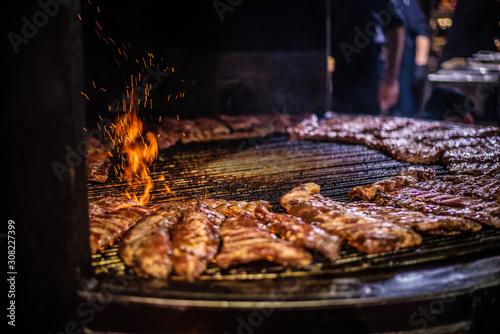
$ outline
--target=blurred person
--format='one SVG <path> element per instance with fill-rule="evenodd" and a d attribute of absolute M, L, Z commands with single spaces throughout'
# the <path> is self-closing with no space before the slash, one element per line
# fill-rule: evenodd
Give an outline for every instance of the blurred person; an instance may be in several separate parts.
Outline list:
<path fill-rule="evenodd" d="M 335 69 L 332 76 L 332 110 L 340 112 L 347 112 L 371 114 L 380 114 L 382 110 L 386 110 L 396 104 L 399 94 L 399 73 L 404 41 L 404 19 L 397 3 L 391 0 L 362 0 L 356 1 L 332 0 L 330 13 L 331 21 L 331 52 L 335 62 Z"/>
<path fill-rule="evenodd" d="M 428 20 L 422 11 L 420 6 L 417 0 L 399 0 L 401 11 L 404 17 L 406 24 L 404 47 L 401 62 L 399 78 L 399 85 L 400 89 L 399 98 L 397 104 L 391 108 L 390 113 L 395 116 L 410 117 L 415 117 L 419 111 L 422 94 L 427 72 L 427 64 L 429 56 L 431 40 L 430 39 L 430 28 L 428 24 Z"/>

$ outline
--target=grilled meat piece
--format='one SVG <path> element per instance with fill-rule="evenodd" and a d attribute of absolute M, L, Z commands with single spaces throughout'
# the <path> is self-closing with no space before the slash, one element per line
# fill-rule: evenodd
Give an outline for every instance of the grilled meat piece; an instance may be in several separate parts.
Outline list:
<path fill-rule="evenodd" d="M 444 215 L 461 217 L 475 221 L 488 226 L 500 227 L 500 218 L 488 212 L 476 211 L 482 208 L 482 204 L 477 204 L 472 207 L 468 207 L 468 200 L 461 200 L 466 197 L 456 198 L 444 198 L 442 202 L 440 199 L 443 194 L 434 192 L 420 193 L 426 198 L 421 201 L 417 192 L 409 193 L 405 191 L 407 189 L 402 189 L 388 193 L 381 193 L 373 202 L 383 205 L 387 205 L 406 208 L 417 211 L 431 213 L 437 215 Z M 496 212 L 496 209 L 491 210 Z"/>
<path fill-rule="evenodd" d="M 496 162 L 500 161 L 500 151 L 498 148 L 484 147 L 467 147 L 465 148 L 459 148 L 447 150 L 442 157 L 442 161 L 447 164 L 454 163 L 466 162 L 475 163 L 481 163 Z"/>
<path fill-rule="evenodd" d="M 132 267 L 136 274 L 141 277 L 153 277 L 161 279 L 167 279 L 173 270 L 173 263 L 171 257 L 173 247 L 172 246 L 170 234 L 173 227 L 182 217 L 185 209 L 189 204 L 178 202 L 169 202 L 154 213 L 142 219 L 131 229 L 126 232 L 120 242 L 119 254 L 126 265 Z"/>
<path fill-rule="evenodd" d="M 425 190 L 433 190 L 447 193 L 455 195 L 470 196 L 470 197 L 482 199 L 488 201 L 495 201 L 500 204 L 500 180 L 487 176 L 455 175 L 445 175 L 442 179 L 430 180 L 415 184 L 415 188 Z"/>
<path fill-rule="evenodd" d="M 283 240 L 274 235 L 264 223 L 258 219 L 254 217 L 248 212 L 243 211 L 241 213 L 232 216 L 226 219 L 222 224 L 220 232 L 222 240 L 222 247 L 215 259 L 217 265 L 222 268 L 226 268 L 238 264 L 248 263 L 261 260 L 265 260 L 279 263 L 283 265 L 302 266 L 306 266 L 312 262 L 312 257 L 310 253 L 288 241 Z"/>
<path fill-rule="evenodd" d="M 428 164 L 439 161 L 442 154 L 443 150 L 434 146 L 430 146 L 425 144 L 416 142 L 413 138 L 392 138 L 388 139 L 384 139 L 380 140 L 376 148 L 387 153 L 392 157 L 399 160 L 411 163 L 423 163 Z"/>
<path fill-rule="evenodd" d="M 157 139 L 156 137 L 157 143 L 158 150 L 159 149 L 165 149 L 170 147 L 174 145 L 179 141 L 180 137 L 180 136 L 169 133 L 165 130 L 161 128 L 158 128 L 155 133 L 156 133 Z"/>
<path fill-rule="evenodd" d="M 314 139 L 314 134 L 317 129 L 319 125 L 318 117 L 314 114 L 312 114 L 302 119 L 294 126 L 287 128 L 288 135 L 290 140 L 303 140 Z"/>
<path fill-rule="evenodd" d="M 269 202 L 260 200 L 256 201 L 230 201 L 219 199 L 202 199 L 201 202 L 211 209 L 228 217 L 234 215 L 241 213 L 243 211 L 249 212 L 253 216 L 255 216 L 255 210 L 261 208 L 269 210 L 271 206 Z"/>
<path fill-rule="evenodd" d="M 320 253 L 333 264 L 340 254 L 341 243 L 341 239 L 334 235 L 330 235 L 320 228 L 311 224 L 306 223 L 302 219 L 285 214 L 272 213 L 265 209 L 260 208 L 256 211 L 256 215 L 267 223 L 271 231 L 286 240 L 290 241 L 299 247 L 303 247 Z"/>
<path fill-rule="evenodd" d="M 182 143 L 196 142 L 200 142 L 224 139 L 230 134 L 230 129 L 226 125 L 219 121 L 213 118 L 204 117 L 200 117 L 192 120 L 183 120 L 184 124 L 189 124 L 189 128 L 184 130 L 181 137 L 179 137 Z"/>
<path fill-rule="evenodd" d="M 411 210 L 440 215 L 462 217 L 486 225 L 500 227 L 500 206 L 497 202 L 486 201 L 458 195 L 448 194 L 432 190 L 423 190 L 415 188 L 413 183 L 409 185 L 403 183 L 397 184 L 392 177 L 391 179 L 378 182 L 372 185 L 356 187 L 348 193 L 351 199 L 358 198 L 384 205 L 407 208 Z"/>
<path fill-rule="evenodd" d="M 467 174 L 479 176 L 484 175 L 489 175 L 496 178 L 500 172 L 500 162 L 487 162 L 483 163 L 473 162 L 459 162 L 457 163 L 448 163 L 447 167 L 449 171 L 455 174 Z"/>
<path fill-rule="evenodd" d="M 154 277 L 162 279 L 168 278 L 175 268 L 175 272 L 185 279 L 192 280 L 199 276 L 206 268 L 208 262 L 212 261 L 219 246 L 219 237 L 220 224 L 226 215 L 235 215 L 243 210 L 253 212 L 259 207 L 266 209 L 270 208 L 269 203 L 264 201 L 247 202 L 206 199 L 170 202 L 157 206 L 157 211 L 141 220 L 125 234 L 120 243 L 120 254 L 126 265 L 132 267 L 137 274 L 142 277 Z"/>
<path fill-rule="evenodd" d="M 408 209 L 389 206 L 383 206 L 375 203 L 362 201 L 347 203 L 346 208 L 355 212 L 358 212 L 368 217 L 395 223 L 396 224 L 403 224 L 412 226 L 415 230 L 429 234 L 448 235 L 453 235 L 471 232 L 475 232 L 481 230 L 481 224 L 475 222 L 471 220 L 459 217 L 446 216 L 442 216 L 413 211 Z"/>
<path fill-rule="evenodd" d="M 87 181 L 93 181 L 101 183 L 105 183 L 109 176 L 109 170 L 111 166 L 111 162 L 109 158 L 108 158 L 106 154 L 96 153 L 86 155 L 86 163 Z"/>
<path fill-rule="evenodd" d="M 412 183 L 416 182 L 423 181 L 431 180 L 436 178 L 436 171 L 433 169 L 429 167 L 425 166 L 412 166 L 400 172 L 398 175 L 399 176 L 410 178 L 413 178 Z"/>
<path fill-rule="evenodd" d="M 199 130 L 201 137 L 194 141 L 206 141 L 224 139 L 230 134 L 230 130 L 224 123 L 212 118 L 205 117 L 201 117 L 194 120 Z"/>
<path fill-rule="evenodd" d="M 374 129 L 374 132 L 379 139 L 396 139 L 401 138 L 410 139 L 416 142 L 421 141 L 429 136 L 436 134 L 442 133 L 450 129 L 449 125 L 442 122 L 436 121 L 421 120 L 393 117 L 387 117 L 379 129 Z"/>
<path fill-rule="evenodd" d="M 421 236 L 405 226 L 391 223 L 382 223 L 377 221 L 369 223 L 362 222 L 340 226 L 335 229 L 335 234 L 348 242 L 352 246 L 365 253 L 376 253 L 395 250 L 420 244 L 422 240 Z"/>
<path fill-rule="evenodd" d="M 364 200 L 369 201 L 373 200 L 381 192 L 389 192 L 402 187 L 412 186 L 421 181 L 433 180 L 436 175 L 434 170 L 428 167 L 422 166 L 411 167 L 399 173 L 398 176 L 376 182 L 370 185 L 360 186 L 354 187 L 349 193 L 349 197 L 352 199 L 358 197 Z"/>
<path fill-rule="evenodd" d="M 500 193 L 500 181 L 490 177 L 486 176 L 455 175 L 454 175 L 454 177 L 461 176 L 478 182 L 476 183 L 464 183 L 466 182 L 455 183 L 446 176 L 441 179 L 429 180 L 415 184 L 414 187 L 421 190 L 434 191 L 456 195 L 466 196 L 483 199 L 489 201 L 496 201 Z M 489 179 L 489 183 L 483 184 L 479 182 L 485 178 Z"/>
<path fill-rule="evenodd" d="M 181 221 L 175 227 L 172 232 L 172 248 L 173 246 L 172 259 L 176 273 L 188 280 L 191 281 L 200 276 L 206 269 L 208 263 L 213 260 L 219 247 L 220 237 L 219 238 L 220 224 L 225 218 L 225 216 L 209 209 L 202 202 L 197 202 L 187 208 Z"/>
<path fill-rule="evenodd" d="M 139 204 L 134 200 L 126 197 L 110 196 L 93 202 L 89 203 L 88 211 L 90 216 L 107 212 L 111 212 L 119 209 Z"/>
<path fill-rule="evenodd" d="M 167 148 L 174 145 L 179 141 L 185 141 L 192 131 L 196 133 L 197 129 L 195 122 L 191 120 L 178 119 L 165 117 L 166 118 L 162 118 L 161 122 L 153 124 L 148 124 L 147 128 L 150 131 L 156 133 L 157 137 L 157 144 L 159 149 Z"/>
<path fill-rule="evenodd" d="M 89 221 L 90 237 L 90 247 L 93 254 L 97 253 L 97 251 L 106 247 L 112 244 L 123 235 L 122 234 L 136 224 L 139 220 L 155 211 L 155 209 L 146 207 L 139 205 L 132 205 L 134 206 L 123 207 L 113 211 L 95 214 L 90 216 Z"/>
<path fill-rule="evenodd" d="M 318 121 L 317 117 L 313 116 L 300 122 L 288 130 L 291 140 L 317 140 L 336 141 L 361 144 L 380 150 L 399 160 L 408 162 L 429 164 L 434 162 L 443 161 L 449 164 L 452 171 L 466 172 L 471 165 L 454 165 L 459 162 L 487 164 L 484 166 L 472 166 L 475 174 L 480 175 L 486 173 L 490 175 L 496 175 L 500 174 L 498 166 L 493 164 L 498 163 L 500 154 L 491 154 L 491 152 L 498 152 L 500 141 L 500 129 L 496 127 L 475 127 L 465 128 L 440 122 L 391 117 L 359 116 L 331 114 L 329 118 Z M 475 152 L 473 157 L 466 155 Z M 456 153 L 463 151 L 468 154 Z"/>
<path fill-rule="evenodd" d="M 87 136 L 85 139 L 85 145 L 86 155 L 85 159 L 86 163 L 87 180 L 101 183 L 105 183 L 107 181 L 110 167 L 111 167 L 111 162 L 108 156 L 108 152 L 112 149 L 111 144 L 107 143 L 103 143 L 91 136 Z"/>
<path fill-rule="evenodd" d="M 218 116 L 220 120 L 224 122 L 233 132 L 250 132 L 259 126 L 263 125 L 259 119 L 257 115 L 228 115 L 222 114 Z"/>
<path fill-rule="evenodd" d="M 348 207 L 344 203 L 336 202 L 319 194 L 320 187 L 312 182 L 295 187 L 288 193 L 281 197 L 280 202 L 287 212 L 294 216 L 301 218 L 305 221 L 316 225 L 327 232 L 338 236 L 347 241 L 351 246 L 356 247 L 361 251 L 368 253 L 373 253 L 417 245 L 422 242 L 421 236 L 414 232 L 410 226 L 402 223 L 398 224 L 381 219 L 374 218 Z"/>
<path fill-rule="evenodd" d="M 483 138 L 499 136 L 500 134 L 500 129 L 496 127 L 491 126 L 483 127 L 469 127 L 458 126 L 446 129 L 437 131 L 428 131 L 424 133 L 419 133 L 417 139 L 420 141 L 424 141 L 427 143 L 433 143 L 462 138 Z"/>

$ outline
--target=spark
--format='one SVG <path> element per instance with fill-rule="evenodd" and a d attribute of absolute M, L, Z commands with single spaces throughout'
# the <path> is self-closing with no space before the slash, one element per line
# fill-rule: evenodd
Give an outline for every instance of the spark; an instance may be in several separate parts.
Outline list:
<path fill-rule="evenodd" d="M 95 20 L 95 22 L 99 29 L 102 31 L 102 28 L 99 24 L 97 20 Z"/>

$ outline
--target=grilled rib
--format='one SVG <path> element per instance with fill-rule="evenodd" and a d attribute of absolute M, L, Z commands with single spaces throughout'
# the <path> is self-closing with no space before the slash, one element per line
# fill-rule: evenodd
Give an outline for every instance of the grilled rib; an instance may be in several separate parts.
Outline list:
<path fill-rule="evenodd" d="M 488 226 L 500 227 L 500 219 L 498 216 L 498 208 L 489 206 L 483 201 L 476 200 L 461 196 L 446 196 L 446 194 L 430 191 L 424 191 L 410 188 L 408 189 L 403 188 L 389 193 L 380 193 L 375 202 L 379 204 L 406 208 L 417 211 L 430 213 L 438 215 L 445 215 L 461 217 L 475 221 Z M 481 210 L 487 210 L 488 212 Z"/>
<path fill-rule="evenodd" d="M 470 197 L 482 199 L 488 201 L 495 201 L 500 204 L 500 180 L 487 176 L 455 175 L 447 175 L 440 179 L 432 180 L 416 183 L 415 188 L 425 190 L 433 190 L 447 193 L 455 195 L 470 196 Z"/>
<path fill-rule="evenodd" d="M 119 253 L 125 264 L 126 265 L 132 267 L 136 274 L 141 277 L 153 277 L 161 279 L 167 279 L 173 270 L 173 263 L 171 259 L 172 249 L 170 234 L 173 227 L 182 217 L 187 204 L 178 202 L 170 202 L 162 207 L 156 212 L 146 217 L 140 221 L 131 229 L 125 233 L 120 243 Z"/>
<path fill-rule="evenodd" d="M 122 236 L 122 234 L 136 224 L 139 220 L 155 211 L 155 209 L 146 207 L 139 205 L 133 205 L 108 212 L 100 213 L 90 216 L 89 221 L 90 237 L 89 235 L 91 252 L 94 254 L 99 250 L 111 245 Z"/>
<path fill-rule="evenodd" d="M 286 240 L 290 241 L 299 247 L 303 247 L 319 253 L 333 264 L 339 256 L 341 245 L 341 239 L 334 235 L 330 235 L 320 228 L 311 224 L 306 223 L 302 219 L 285 214 L 273 213 L 261 208 L 256 211 L 256 215 L 267 223 L 271 231 Z"/>
<path fill-rule="evenodd" d="M 336 202 L 319 194 L 320 187 L 313 183 L 309 183 L 300 185 L 294 188 L 288 193 L 281 197 L 280 202 L 287 212 L 294 216 L 299 217 L 305 221 L 316 225 L 331 234 L 338 235 L 352 246 L 357 248 L 361 251 L 368 253 L 373 253 L 417 245 L 422 242 L 420 235 L 413 231 L 411 227 L 402 223 L 398 224 L 370 217 L 360 212 L 354 210 L 350 210 L 344 203 Z"/>
<path fill-rule="evenodd" d="M 500 161 L 500 149 L 496 147 L 480 146 L 482 147 L 471 147 L 452 149 L 448 150 L 444 153 L 442 157 L 442 161 L 447 164 L 454 163 L 466 162 L 475 163 L 481 163 L 496 162 Z"/>
<path fill-rule="evenodd" d="M 288 129 L 291 140 L 317 140 L 334 141 L 363 144 L 369 147 L 385 152 L 396 159 L 408 162 L 429 164 L 438 161 L 445 162 L 453 173 L 473 173 L 477 175 L 491 175 L 498 177 L 500 173 L 499 164 L 500 154 L 498 149 L 500 141 L 500 129 L 496 127 L 472 127 L 466 128 L 452 125 L 441 122 L 392 117 L 358 116 L 336 114 L 332 113 L 329 118 L 318 121 L 317 117 L 313 116 L 298 123 Z"/>
<path fill-rule="evenodd" d="M 222 247 L 215 259 L 217 265 L 224 269 L 237 264 L 248 263 L 261 260 L 265 260 L 279 263 L 283 265 L 302 266 L 306 266 L 312 262 L 312 257 L 310 253 L 288 241 L 283 240 L 274 235 L 264 223 L 258 219 L 254 217 L 248 212 L 242 211 L 241 213 L 232 216 L 228 218 L 223 222 L 220 233 L 222 240 Z"/>
<path fill-rule="evenodd" d="M 369 217 L 399 224 L 406 224 L 412 226 L 415 230 L 429 234 L 442 235 L 453 235 L 471 232 L 475 232 L 481 230 L 481 224 L 475 222 L 469 219 L 459 217 L 447 216 L 443 216 L 424 213 L 403 208 L 398 208 L 390 206 L 383 206 L 375 203 L 363 201 L 358 201 L 346 204 L 346 208 L 362 214 Z"/>
<path fill-rule="evenodd" d="M 97 214 L 101 214 L 107 212 L 111 212 L 123 208 L 139 204 L 134 200 L 126 197 L 110 196 L 93 202 L 89 203 L 88 211 L 89 213 L 89 217 Z"/>
<path fill-rule="evenodd" d="M 468 161 L 464 162 L 448 163 L 447 167 L 449 171 L 455 174 L 469 174 L 479 176 L 484 175 L 488 175 L 497 178 L 500 173 L 500 162 L 483 162 L 485 163 L 477 162 L 469 162 Z"/>
<path fill-rule="evenodd" d="M 458 195 L 454 195 L 432 190 L 423 190 L 415 188 L 415 184 L 397 183 L 397 177 L 365 186 L 355 187 L 349 193 L 350 199 L 359 198 L 368 201 L 372 201 L 379 204 L 401 208 L 406 208 L 411 210 L 439 215 L 462 217 L 485 225 L 500 227 L 500 206 L 497 202 L 486 201 Z"/>
<path fill-rule="evenodd" d="M 365 253 L 376 253 L 395 250 L 402 248 L 410 247 L 422 243 L 421 236 L 402 225 L 394 224 L 389 222 L 385 223 L 381 223 L 378 221 L 371 222 L 361 221 L 354 224 L 349 224 L 335 228 L 334 233 L 347 241 L 352 246 Z"/>
<path fill-rule="evenodd" d="M 226 216 L 209 209 L 202 202 L 197 202 L 186 210 L 182 219 L 175 227 L 172 232 L 172 248 L 173 246 L 172 259 L 176 273 L 187 280 L 192 281 L 204 272 L 209 262 L 213 260 L 219 247 L 220 237 L 219 238 L 220 225 Z"/>
<path fill-rule="evenodd" d="M 108 142 L 104 143 L 95 138 L 91 136 L 86 136 L 85 141 L 85 148 L 86 154 L 85 158 L 86 164 L 87 180 L 102 183 L 107 182 L 109 170 L 111 166 L 111 162 L 108 156 L 108 152 L 112 150 L 112 143 Z"/>
<path fill-rule="evenodd" d="M 259 207 L 266 209 L 270 208 L 269 203 L 264 201 L 255 201 L 251 202 L 204 199 L 181 202 L 175 201 L 160 205 L 158 211 L 143 219 L 125 234 L 120 243 L 120 255 L 126 265 L 131 267 L 140 277 L 154 277 L 166 280 L 174 270 L 184 279 L 193 280 L 205 270 L 207 263 L 213 260 L 219 245 L 219 226 L 225 215 L 234 215 L 244 210 L 254 211 Z"/>
<path fill-rule="evenodd" d="M 87 181 L 93 181 L 101 183 L 105 183 L 107 181 L 109 174 L 109 170 L 111 166 L 111 162 L 109 158 L 108 158 L 106 154 L 98 153 L 94 153 L 86 155 L 86 163 Z"/>
<path fill-rule="evenodd" d="M 229 201 L 221 199 L 202 199 L 201 202 L 211 209 L 228 217 L 234 215 L 238 214 L 244 211 L 248 212 L 255 216 L 255 210 L 261 208 L 269 210 L 271 207 L 270 203 L 266 201 L 256 200 L 258 201 Z"/>
<path fill-rule="evenodd" d="M 352 200 L 357 197 L 367 201 L 373 200 L 380 192 L 389 192 L 402 187 L 412 186 L 421 181 L 431 180 L 435 179 L 435 171 L 429 167 L 420 166 L 416 167 L 411 167 L 399 173 L 399 175 L 394 177 L 376 182 L 370 185 L 360 186 L 355 187 L 349 192 L 349 196 Z"/>

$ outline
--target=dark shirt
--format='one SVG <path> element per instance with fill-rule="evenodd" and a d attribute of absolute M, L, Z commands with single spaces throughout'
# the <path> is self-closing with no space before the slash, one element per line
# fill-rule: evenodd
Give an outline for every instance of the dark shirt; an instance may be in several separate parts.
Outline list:
<path fill-rule="evenodd" d="M 389 0 L 360 0 L 356 1 L 340 0 L 333 0 L 331 4 L 331 53 L 335 60 L 335 70 L 332 76 L 332 109 L 339 112 L 354 113 L 379 114 L 380 110 L 377 100 L 377 94 L 379 83 L 384 67 L 381 51 L 386 43 L 385 30 L 404 26 L 404 19 L 396 3 Z"/>
<path fill-rule="evenodd" d="M 415 47 L 415 38 L 418 36 L 425 36 L 430 38 L 430 30 L 428 20 L 422 11 L 419 4 L 417 0 L 399 0 L 400 4 L 401 11 L 404 17 L 405 21 L 405 45 L 411 48 Z"/>
<path fill-rule="evenodd" d="M 335 76 L 351 75 L 368 71 L 376 67 L 376 63 L 379 59 L 381 49 L 386 42 L 384 34 L 384 30 L 393 28 L 403 26 L 404 22 L 403 17 L 398 4 L 390 0 L 361 0 L 357 1 L 333 0 L 331 6 L 331 30 L 332 38 L 331 51 L 336 63 Z"/>

